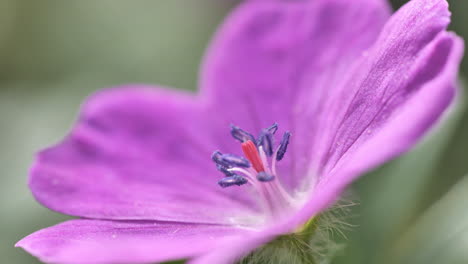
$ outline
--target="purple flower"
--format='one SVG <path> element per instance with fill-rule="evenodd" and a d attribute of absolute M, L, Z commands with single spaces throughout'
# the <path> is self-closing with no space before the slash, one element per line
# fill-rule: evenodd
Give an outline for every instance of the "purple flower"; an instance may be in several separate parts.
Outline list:
<path fill-rule="evenodd" d="M 280 235 L 292 232 L 333 203 L 348 184 L 365 172 L 407 150 L 435 123 L 454 97 L 457 71 L 463 49 L 462 39 L 446 31 L 450 14 L 445 0 L 412 0 L 391 17 L 388 5 L 382 0 L 315 0 L 311 1 L 249 1 L 241 5 L 227 20 L 216 35 L 203 64 L 198 95 L 140 85 L 131 85 L 97 93 L 85 103 L 77 124 L 62 142 L 40 153 L 32 169 L 29 185 L 36 199 L 49 208 L 66 214 L 87 218 L 69 221 L 31 234 L 16 244 L 46 262 L 154 262 L 192 257 L 194 263 L 229 263 Z"/>

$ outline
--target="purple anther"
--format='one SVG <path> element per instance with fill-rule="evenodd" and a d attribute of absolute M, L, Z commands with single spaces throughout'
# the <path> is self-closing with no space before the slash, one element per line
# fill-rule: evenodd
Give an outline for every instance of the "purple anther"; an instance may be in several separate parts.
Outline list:
<path fill-rule="evenodd" d="M 257 145 L 259 147 L 261 146 L 267 155 L 270 156 L 273 154 L 273 138 L 272 133 L 267 130 L 269 129 L 266 129 L 261 132 Z"/>
<path fill-rule="evenodd" d="M 261 182 L 267 182 L 271 181 L 275 178 L 274 176 L 263 171 L 264 172 L 259 172 L 257 175 L 257 179 Z"/>
<path fill-rule="evenodd" d="M 232 175 L 234 176 L 226 177 L 218 181 L 218 184 L 222 187 L 224 188 L 235 185 L 240 186 L 247 183 L 247 179 L 239 175 Z"/>
<path fill-rule="evenodd" d="M 234 125 L 231 125 L 231 134 L 234 138 L 238 140 L 242 143 L 247 141 L 250 140 L 254 142 L 255 142 L 255 137 L 251 134 Z"/>
<path fill-rule="evenodd" d="M 276 157 L 276 160 L 279 161 L 284 157 L 284 155 L 286 152 L 290 137 L 291 133 L 288 131 L 286 131 L 283 135 Z"/>
<path fill-rule="evenodd" d="M 221 157 L 221 163 L 218 163 L 225 166 L 227 166 L 226 165 L 230 167 L 242 167 L 247 168 L 251 166 L 250 162 L 246 159 L 242 157 L 230 154 L 222 154 Z"/>
<path fill-rule="evenodd" d="M 216 166 L 218 170 L 219 171 L 226 175 L 227 176 L 232 176 L 236 174 L 228 170 L 228 168 L 220 164 L 216 164 Z"/>
<path fill-rule="evenodd" d="M 278 124 L 275 122 L 273 125 L 266 129 L 267 131 L 274 135 L 278 129 Z"/>
<path fill-rule="evenodd" d="M 215 150 L 211 156 L 211 158 L 215 163 L 225 167 L 229 166 L 227 165 L 229 164 L 225 164 L 222 160 L 222 156 L 223 154 L 218 150 L 216 150 L 216 152 Z"/>

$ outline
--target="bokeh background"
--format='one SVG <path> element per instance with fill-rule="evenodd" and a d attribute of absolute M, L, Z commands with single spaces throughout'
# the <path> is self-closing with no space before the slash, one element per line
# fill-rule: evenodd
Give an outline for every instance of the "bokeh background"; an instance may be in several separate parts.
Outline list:
<path fill-rule="evenodd" d="M 0 263 L 39 263 L 21 249 L 13 248 L 14 243 L 35 230 L 55 224 L 67 218 L 42 207 L 34 200 L 27 187 L 28 170 L 36 151 L 55 142 L 67 133 L 75 118 L 81 102 L 91 93 L 99 89 L 126 83 L 155 83 L 185 89 L 196 90 L 198 66 L 210 37 L 227 12 L 237 3 L 233 0 L 143 0 L 131 1 L 119 0 L 79 1 L 43 0 L 0 0 Z M 345 221 L 354 227 L 344 231 L 346 238 L 337 238 L 346 244 L 332 263 L 342 264 L 403 263 L 413 264 L 424 263 L 468 263 L 468 211 L 465 206 L 468 202 L 468 177 L 464 177 L 468 170 L 468 115 L 462 95 L 457 106 L 453 108 L 442 123 L 411 152 L 362 178 L 350 188 L 360 204 L 353 207 L 351 217 Z M 453 16 L 452 30 L 466 38 L 468 34 L 468 0 L 451 0 Z M 464 60 L 462 74 L 468 75 L 468 61 Z M 406 2 L 401 0 L 392 2 L 395 8 Z"/>

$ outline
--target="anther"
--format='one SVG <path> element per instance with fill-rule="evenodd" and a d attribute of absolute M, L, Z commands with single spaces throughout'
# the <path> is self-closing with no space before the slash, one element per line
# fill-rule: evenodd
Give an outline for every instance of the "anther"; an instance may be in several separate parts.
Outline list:
<path fill-rule="evenodd" d="M 221 158 L 221 165 L 226 165 L 230 167 L 242 167 L 247 168 L 251 166 L 250 161 L 242 157 L 230 154 L 222 154 L 220 160 Z"/>
<path fill-rule="evenodd" d="M 289 140 L 291 133 L 287 131 L 287 132 L 284 133 L 279 147 L 277 152 L 276 159 L 278 161 L 280 161 L 284 156 L 284 155 L 286 152 L 289 141 Z"/>
<path fill-rule="evenodd" d="M 262 132 L 257 143 L 257 146 L 262 146 L 263 149 L 268 156 L 271 156 L 273 153 L 273 140 L 272 133 L 268 130 L 270 129 L 266 129 L 262 131 Z"/>
<path fill-rule="evenodd" d="M 219 181 L 218 182 L 219 185 L 224 188 L 235 185 L 240 186 L 247 183 L 247 179 L 239 175 L 232 175 L 234 176 L 226 177 L 224 178 Z"/>
<path fill-rule="evenodd" d="M 242 143 L 242 150 L 244 154 L 251 163 L 253 168 L 258 172 L 265 171 L 263 164 L 263 163 L 260 157 L 256 146 L 251 140 Z"/>
<path fill-rule="evenodd" d="M 218 170 L 219 171 L 221 172 L 227 176 L 231 176 L 235 175 L 234 173 L 228 170 L 228 168 L 220 164 L 216 164 L 216 166 Z"/>
<path fill-rule="evenodd" d="M 211 159 L 218 165 L 220 165 L 224 167 L 228 167 L 228 163 L 227 165 L 224 161 L 223 163 L 222 156 L 223 154 L 218 150 L 216 150 L 216 152 L 215 150 L 211 156 Z"/>
<path fill-rule="evenodd" d="M 251 134 L 238 127 L 234 125 L 231 125 L 231 134 L 234 138 L 238 140 L 242 143 L 248 141 L 248 140 L 255 141 L 255 137 Z"/>
<path fill-rule="evenodd" d="M 275 122 L 273 125 L 266 129 L 269 132 L 274 135 L 278 129 L 278 124 Z"/>
<path fill-rule="evenodd" d="M 257 175 L 257 179 L 262 182 L 266 182 L 271 181 L 275 178 L 274 176 L 263 171 L 264 172 L 259 172 Z"/>

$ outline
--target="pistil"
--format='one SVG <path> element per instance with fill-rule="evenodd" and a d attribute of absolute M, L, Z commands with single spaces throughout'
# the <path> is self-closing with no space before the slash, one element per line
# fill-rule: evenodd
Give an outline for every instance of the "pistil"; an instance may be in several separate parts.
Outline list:
<path fill-rule="evenodd" d="M 251 163 L 253 167 L 256 171 L 257 173 L 262 172 L 265 170 L 261 159 L 258 152 L 257 147 L 251 140 L 246 140 L 248 141 L 243 142 L 241 146 L 242 146 L 242 150 L 245 156 Z"/>

